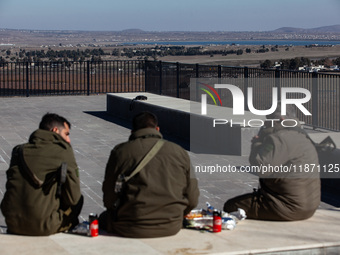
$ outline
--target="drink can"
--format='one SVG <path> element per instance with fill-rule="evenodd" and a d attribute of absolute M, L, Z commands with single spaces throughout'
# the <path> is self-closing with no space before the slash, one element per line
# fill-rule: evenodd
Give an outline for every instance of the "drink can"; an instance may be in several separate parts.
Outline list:
<path fill-rule="evenodd" d="M 220 212 L 219 212 L 216 210 L 214 210 L 213 215 L 213 232 L 216 233 L 221 232 L 222 226 L 222 220 Z"/>
<path fill-rule="evenodd" d="M 94 237 L 98 236 L 98 232 L 99 228 L 98 223 L 98 218 L 97 214 L 95 214 L 91 213 L 89 216 L 89 223 L 88 236 Z"/>

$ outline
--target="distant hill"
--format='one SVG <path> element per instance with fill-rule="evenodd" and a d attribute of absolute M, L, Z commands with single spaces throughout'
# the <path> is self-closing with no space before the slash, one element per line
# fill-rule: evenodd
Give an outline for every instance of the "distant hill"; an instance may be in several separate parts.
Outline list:
<path fill-rule="evenodd" d="M 333 25 L 307 29 L 303 28 L 288 27 L 284 27 L 271 31 L 219 31 L 151 31 L 146 31 L 136 28 L 117 31 L 90 31 L 54 30 L 38 30 L 16 29 L 0 29 L 0 44 L 23 46 L 33 46 L 46 47 L 58 45 L 63 47 L 67 45 L 70 47 L 86 45 L 91 47 L 104 46 L 110 46 L 121 45 L 128 42 L 136 43 L 171 42 L 182 42 L 189 41 L 193 42 L 206 41 L 217 41 L 250 40 L 336 40 L 340 41 L 340 25 Z"/>
<path fill-rule="evenodd" d="M 290 27 L 285 27 L 279 28 L 273 31 L 273 32 L 278 33 L 321 33 L 319 32 L 328 33 L 340 33 L 340 25 L 334 25 L 330 26 L 325 26 L 314 28 L 309 28 L 309 29 Z"/>
<path fill-rule="evenodd" d="M 142 34 L 146 32 L 140 29 L 124 29 L 126 30 L 121 30 L 120 33 L 125 34 Z"/>

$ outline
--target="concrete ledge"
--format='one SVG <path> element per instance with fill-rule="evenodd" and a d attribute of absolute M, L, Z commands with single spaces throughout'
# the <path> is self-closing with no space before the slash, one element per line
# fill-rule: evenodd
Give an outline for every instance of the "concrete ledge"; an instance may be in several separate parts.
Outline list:
<path fill-rule="evenodd" d="M 102 235 L 94 238 L 69 234 L 58 234 L 47 237 L 29 237 L 4 234 L 0 235 L 1 254 L 33 254 L 37 255 L 72 254 L 327 254 L 340 254 L 340 209 L 335 210 L 318 210 L 313 217 L 305 221 L 289 222 L 277 222 L 246 220 L 239 222 L 237 226 L 234 230 L 224 230 L 220 233 L 212 233 L 183 229 L 177 235 L 169 237 L 149 239 L 138 239 L 122 238 L 114 236 Z"/>
<path fill-rule="evenodd" d="M 244 127 L 238 124 L 231 126 L 225 124 L 212 129 L 212 118 L 207 117 L 196 114 L 190 113 L 190 101 L 182 99 L 175 98 L 147 93 L 109 93 L 107 96 L 107 112 L 112 115 L 131 122 L 134 115 L 142 111 L 149 111 L 155 113 L 159 119 L 159 123 L 162 133 L 176 137 L 182 140 L 190 146 L 190 150 L 195 153 L 210 153 L 228 155 L 248 155 L 250 151 L 250 142 L 252 137 L 258 133 L 259 128 Z M 139 95 L 143 95 L 147 97 L 146 101 L 132 100 Z M 228 112 L 228 108 L 223 108 L 219 107 L 220 110 Z M 197 126 L 201 130 L 195 129 L 189 129 L 193 126 Z M 198 132 L 189 132 L 194 130 Z"/>

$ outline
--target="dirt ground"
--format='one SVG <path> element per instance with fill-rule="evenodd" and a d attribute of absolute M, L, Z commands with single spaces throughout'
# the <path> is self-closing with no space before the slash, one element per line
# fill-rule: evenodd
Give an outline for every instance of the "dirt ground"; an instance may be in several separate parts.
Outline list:
<path fill-rule="evenodd" d="M 161 57 L 157 56 L 156 60 L 171 62 L 176 62 L 192 64 L 194 63 L 203 64 L 237 66 L 242 66 L 257 67 L 265 60 L 271 60 L 272 62 L 279 61 L 282 59 L 291 59 L 297 57 L 305 57 L 314 60 L 326 58 L 334 59 L 340 57 L 340 45 L 312 47 L 300 46 L 278 46 L 277 51 L 271 51 L 272 45 L 264 46 L 270 50 L 264 53 L 256 53 L 256 51 L 262 48 L 262 46 L 256 45 L 215 45 L 211 46 L 204 46 L 203 50 L 236 50 L 243 49 L 243 55 L 230 54 L 224 56 L 220 54 L 210 55 L 182 56 L 167 56 Z M 133 46 L 101 47 L 108 55 L 102 56 L 102 60 L 130 60 L 137 59 L 137 57 L 130 58 L 124 57 L 116 57 L 111 55 L 114 48 L 134 47 L 136 48 L 155 47 L 151 45 L 146 46 L 144 45 L 135 45 Z M 26 51 L 39 50 L 47 50 L 49 48 L 33 47 L 26 46 L 28 47 L 8 46 L 0 45 L 0 54 L 4 59 L 6 56 L 6 50 L 10 50 L 12 52 L 12 56 L 21 50 L 25 49 Z M 48 47 L 56 51 L 67 50 L 77 50 L 94 49 L 91 47 L 67 47 L 53 46 L 55 47 Z M 247 48 L 251 49 L 251 53 L 246 53 Z M 194 45 L 185 47 L 195 47 Z M 6 61 L 10 61 L 7 57 Z M 153 58 L 149 58 L 149 60 L 153 60 Z"/>
<path fill-rule="evenodd" d="M 244 53 L 241 55 L 231 54 L 226 56 L 218 55 L 208 56 L 210 55 L 196 56 L 167 56 L 159 58 L 158 60 L 173 62 L 178 62 L 191 64 L 192 63 L 221 65 L 236 66 L 257 66 L 266 59 L 270 60 L 274 62 L 283 59 L 290 59 L 298 57 L 305 57 L 314 60 L 326 58 L 330 58 L 331 59 L 340 57 L 340 45 L 336 45 L 331 47 L 314 47 L 308 48 L 304 46 L 290 46 L 292 47 L 280 46 L 278 47 L 278 51 L 269 51 L 265 53 L 255 53 L 255 50 L 261 48 L 258 46 L 247 46 L 241 47 L 233 46 L 225 47 L 227 50 L 235 48 L 236 50 L 240 48 L 244 50 Z M 245 53 L 245 48 L 250 48 L 252 51 L 252 53 Z"/>

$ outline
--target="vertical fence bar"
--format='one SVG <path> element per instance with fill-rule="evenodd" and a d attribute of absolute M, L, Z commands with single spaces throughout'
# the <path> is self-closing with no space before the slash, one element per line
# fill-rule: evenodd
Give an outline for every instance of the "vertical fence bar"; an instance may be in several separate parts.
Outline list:
<path fill-rule="evenodd" d="M 276 86 L 278 91 L 277 98 L 279 100 L 281 100 L 281 90 L 280 75 L 280 70 L 276 69 L 275 72 L 275 88 Z"/>
<path fill-rule="evenodd" d="M 159 87 L 159 95 L 162 95 L 162 61 L 159 61 L 159 84 L 160 82 Z"/>
<path fill-rule="evenodd" d="M 144 76 L 145 90 L 144 88 L 145 92 L 148 92 L 148 80 L 149 72 L 148 63 L 150 63 L 146 60 L 144 64 Z"/>
<path fill-rule="evenodd" d="M 91 95 L 90 94 L 90 61 L 87 61 L 87 71 L 86 69 L 87 73 L 87 96 Z"/>
<path fill-rule="evenodd" d="M 29 97 L 29 62 L 26 62 L 26 97 Z"/>
<path fill-rule="evenodd" d="M 314 72 L 313 71 L 312 78 L 312 125 L 314 129 L 318 126 L 318 84 L 318 73 Z"/>
<path fill-rule="evenodd" d="M 176 64 L 176 72 L 177 70 L 176 75 L 176 79 L 177 89 L 177 93 L 176 95 L 178 99 L 180 95 L 180 65 L 178 61 Z"/>
<path fill-rule="evenodd" d="M 247 112 L 249 110 L 248 107 L 247 100 L 248 102 L 248 85 L 249 87 L 248 83 L 249 71 L 248 67 L 244 67 L 244 95 L 245 100 L 244 101 L 244 108 Z M 253 94 L 254 96 L 254 93 Z"/>

